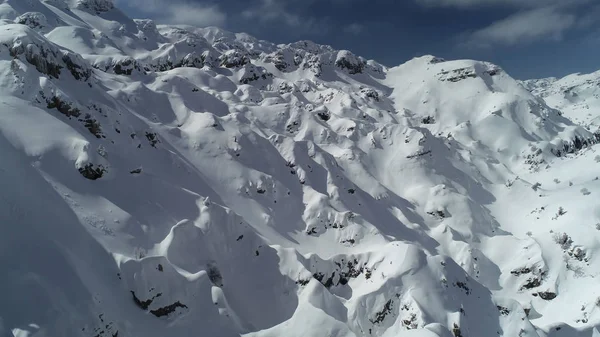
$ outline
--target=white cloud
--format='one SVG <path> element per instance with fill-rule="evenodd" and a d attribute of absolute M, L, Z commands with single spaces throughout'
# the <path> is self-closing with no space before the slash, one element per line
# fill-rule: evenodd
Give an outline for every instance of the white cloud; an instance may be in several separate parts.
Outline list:
<path fill-rule="evenodd" d="M 165 20 L 166 22 L 175 23 L 187 24 L 199 26 L 224 26 L 226 19 L 226 14 L 220 10 L 218 6 L 214 5 L 210 6 L 204 6 L 196 4 L 178 4 L 169 6 L 167 18 Z"/>
<path fill-rule="evenodd" d="M 261 5 L 252 7 L 243 11 L 242 14 L 245 17 L 249 19 L 256 19 L 262 21 L 267 21 L 280 20 L 291 26 L 299 25 L 301 21 L 299 16 L 288 11 L 284 3 L 276 0 L 261 0 Z"/>
<path fill-rule="evenodd" d="M 600 11 L 589 7 L 595 0 L 413 0 L 423 5 L 431 7 L 456 7 L 461 9 L 478 8 L 485 6 L 497 6 L 512 7 L 515 11 L 512 15 L 491 23 L 486 26 L 474 31 L 461 34 L 462 46 L 468 46 L 487 47 L 500 44 L 505 45 L 513 45 L 542 40 L 550 40 L 561 41 L 566 31 L 590 27 L 597 23 L 597 18 Z"/>
<path fill-rule="evenodd" d="M 293 12 L 293 11 L 288 8 L 289 3 L 287 1 L 275 0 L 260 0 L 260 5 L 252 7 L 242 12 L 242 16 L 247 19 L 257 20 L 263 23 L 272 22 L 280 22 L 290 27 L 304 32 L 323 33 L 329 30 L 330 26 L 326 20 L 320 19 L 310 16 L 305 17 Z"/>
<path fill-rule="evenodd" d="M 126 4 L 131 7 L 135 6 L 136 10 L 152 17 L 159 23 L 180 24 L 187 24 L 197 26 L 223 26 L 227 18 L 226 14 L 216 5 L 209 5 L 196 2 L 190 2 L 162 0 L 118 0 L 118 3 Z"/>
<path fill-rule="evenodd" d="M 347 33 L 357 35 L 363 32 L 365 28 L 363 25 L 356 23 L 351 23 L 353 24 L 346 25 L 344 28 L 344 32 Z"/>
<path fill-rule="evenodd" d="M 550 39 L 557 40 L 561 40 L 564 33 L 575 25 L 577 21 L 576 15 L 561 11 L 559 7 L 545 7 L 521 11 L 506 18 L 495 22 L 486 27 L 476 31 L 470 34 L 468 44 L 479 46 L 489 46 L 495 44 L 511 45 L 538 40 L 545 40 Z"/>

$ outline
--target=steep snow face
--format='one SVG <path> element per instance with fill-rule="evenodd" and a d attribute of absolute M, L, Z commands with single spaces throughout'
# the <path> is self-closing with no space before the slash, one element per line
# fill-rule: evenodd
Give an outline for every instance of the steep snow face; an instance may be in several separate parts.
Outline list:
<path fill-rule="evenodd" d="M 600 320 L 600 287 L 597 283 L 600 211 L 593 195 L 600 192 L 597 169 L 599 132 L 572 122 L 573 117 L 541 93 L 564 80 L 519 83 L 494 64 L 469 60 L 447 61 L 427 55 L 390 69 L 345 51 L 307 41 L 278 45 L 215 28 L 157 25 L 150 20 L 130 20 L 109 1 L 5 0 L 0 5 L 0 90 L 3 108 L 0 117 L 0 231 L 0 290 L 0 335 L 5 336 L 270 336 L 338 336 L 431 337 L 504 335 L 525 337 L 574 336 L 597 337 Z"/>

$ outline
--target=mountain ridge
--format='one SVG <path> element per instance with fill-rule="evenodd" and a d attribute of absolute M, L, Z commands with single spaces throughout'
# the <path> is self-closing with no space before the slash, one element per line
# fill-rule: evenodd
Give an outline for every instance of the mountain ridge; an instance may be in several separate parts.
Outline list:
<path fill-rule="evenodd" d="M 0 148 L 6 159 L 0 165 L 2 193 L 0 259 L 7 275 L 0 283 L 4 300 L 0 307 L 0 334 L 10 336 L 161 336 L 165 335 L 266 336 L 470 336 L 497 335 L 526 337 L 573 336 L 597 337 L 600 320 L 600 288 L 596 285 L 599 211 L 592 198 L 599 191 L 596 152 L 600 134 L 592 122 L 581 125 L 572 121 L 579 110 L 568 104 L 558 105 L 536 90 L 541 82 L 518 82 L 492 63 L 470 60 L 447 61 L 427 55 L 390 68 L 345 51 L 307 41 L 278 45 L 214 28 L 177 27 L 128 18 L 109 0 L 4 0 L 0 7 L 0 63 L 3 112 L 0 116 Z M 592 89 L 577 87 L 580 96 Z"/>

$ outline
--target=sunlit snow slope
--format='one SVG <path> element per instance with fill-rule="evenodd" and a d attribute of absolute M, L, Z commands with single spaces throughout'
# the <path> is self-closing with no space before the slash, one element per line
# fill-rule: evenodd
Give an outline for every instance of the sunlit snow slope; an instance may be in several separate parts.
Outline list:
<path fill-rule="evenodd" d="M 552 78 L 524 81 L 523 84 L 535 95 L 543 98 L 547 104 L 564 112 L 567 117 L 585 126 L 591 130 L 600 128 L 600 115 L 598 112 L 600 108 L 600 71 L 589 74 L 573 74 L 560 79 Z"/>
<path fill-rule="evenodd" d="M 584 91 L 598 93 L 591 85 L 566 98 L 540 92 L 559 83 L 553 80 L 519 83 L 494 64 L 470 60 L 446 61 L 427 55 L 390 69 L 347 52 L 304 41 L 281 46 L 214 28 L 156 25 L 150 20 L 130 20 L 108 0 L 0 0 L 0 337 L 270 336 L 507 337 L 598 337 L 600 321 L 600 150 L 600 105 L 589 103 L 584 116 L 572 105 Z"/>

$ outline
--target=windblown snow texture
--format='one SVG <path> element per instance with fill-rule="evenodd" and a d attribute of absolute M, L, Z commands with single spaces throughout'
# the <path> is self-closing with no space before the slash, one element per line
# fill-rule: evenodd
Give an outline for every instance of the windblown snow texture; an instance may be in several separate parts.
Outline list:
<path fill-rule="evenodd" d="M 518 83 L 496 65 L 472 60 L 449 61 L 425 55 L 394 68 L 307 40 L 282 46 L 214 28 L 157 25 L 150 20 L 131 20 L 108 0 L 3 0 L 0 4 L 0 303 L 0 336 L 123 337 L 203 336 L 468 337 L 494 336 L 527 337 L 598 337 L 600 320 L 600 218 L 599 73 Z"/>

